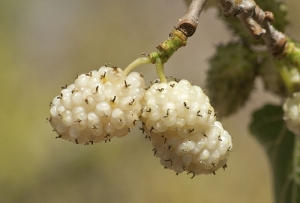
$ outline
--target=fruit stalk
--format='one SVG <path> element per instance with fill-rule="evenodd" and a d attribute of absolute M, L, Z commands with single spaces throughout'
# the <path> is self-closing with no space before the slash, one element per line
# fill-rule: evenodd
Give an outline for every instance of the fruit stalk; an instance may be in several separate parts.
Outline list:
<path fill-rule="evenodd" d="M 138 66 L 146 64 L 148 64 L 152 63 L 151 59 L 147 56 L 138 58 L 135 60 L 124 69 L 124 74 L 125 76 L 129 74 L 132 70 Z"/>

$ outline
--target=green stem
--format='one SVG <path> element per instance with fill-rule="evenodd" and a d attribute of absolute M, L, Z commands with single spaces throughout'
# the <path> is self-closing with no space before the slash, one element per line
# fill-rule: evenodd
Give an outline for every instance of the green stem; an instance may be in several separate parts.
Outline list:
<path fill-rule="evenodd" d="M 290 73 L 287 67 L 282 63 L 280 66 L 279 72 L 282 78 L 286 88 L 289 95 L 292 95 L 294 92 L 295 91 L 294 88 L 291 78 Z"/>
<path fill-rule="evenodd" d="M 300 70 L 300 48 L 296 46 L 294 42 L 290 39 L 287 40 L 284 51 L 281 57 L 287 62 L 292 65 L 298 68 L 299 72 Z"/>
<path fill-rule="evenodd" d="M 157 46 L 157 51 L 150 54 L 149 56 L 145 57 L 141 57 L 135 60 L 125 68 L 124 73 L 126 75 L 128 75 L 132 70 L 138 66 L 145 64 L 151 64 L 149 63 L 156 64 L 156 66 L 157 72 L 161 82 L 167 82 L 167 80 L 164 74 L 164 66 L 163 64 L 167 62 L 170 57 L 181 47 L 186 45 L 186 42 L 187 38 L 184 33 L 183 33 L 179 30 L 175 30 L 177 29 L 171 31 L 168 38 L 164 42 Z"/>
<path fill-rule="evenodd" d="M 300 137 L 299 135 L 295 135 L 294 145 L 293 164 L 292 176 L 294 181 L 293 180 L 292 191 L 292 195 L 291 200 L 292 198 L 293 203 L 297 203 L 298 187 L 300 183 L 299 181 L 300 179 L 300 143 Z"/>
<path fill-rule="evenodd" d="M 124 69 L 124 74 L 127 75 L 135 68 L 141 65 L 153 63 L 152 62 L 150 58 L 151 57 L 146 56 L 148 57 L 141 57 L 135 60 Z"/>
<path fill-rule="evenodd" d="M 291 96 L 294 92 L 298 92 L 300 89 L 299 81 L 298 76 L 300 73 L 300 49 L 298 44 L 288 37 L 287 40 L 284 46 L 284 50 L 283 50 L 282 54 L 276 58 L 281 59 L 276 62 L 278 63 L 277 67 L 280 67 L 279 71 L 284 82 L 288 93 Z"/>
<path fill-rule="evenodd" d="M 164 65 L 161 61 L 160 58 L 157 58 L 156 61 L 155 66 L 156 64 L 156 70 L 159 77 L 161 83 L 163 82 L 167 83 L 167 80 L 164 73 Z"/>
<path fill-rule="evenodd" d="M 167 39 L 162 43 L 157 46 L 157 51 L 150 54 L 149 58 L 150 57 L 152 61 L 152 63 L 156 63 L 158 57 L 160 59 L 161 63 L 166 63 L 171 56 L 181 47 L 186 45 L 187 38 L 181 31 L 174 29 L 176 30 L 172 30 Z"/>
<path fill-rule="evenodd" d="M 187 37 L 180 31 L 175 29 L 171 31 L 168 38 L 164 42 L 157 46 L 157 51 L 150 54 L 150 58 L 152 62 L 156 64 L 156 68 L 158 76 L 159 76 L 160 82 L 167 82 L 167 80 L 164 73 L 164 63 L 166 63 L 171 56 L 181 47 L 186 45 L 186 43 Z"/>

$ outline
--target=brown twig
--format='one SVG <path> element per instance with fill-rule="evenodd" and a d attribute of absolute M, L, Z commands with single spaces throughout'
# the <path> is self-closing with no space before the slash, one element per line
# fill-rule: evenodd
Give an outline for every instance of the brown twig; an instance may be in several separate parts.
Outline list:
<path fill-rule="evenodd" d="M 221 9 L 223 14 L 227 17 L 232 16 L 237 16 L 248 30 L 253 37 L 257 39 L 261 37 L 263 38 L 269 50 L 273 56 L 278 56 L 282 55 L 287 40 L 284 34 L 278 31 L 270 24 L 274 19 L 273 13 L 268 11 L 264 12 L 255 2 L 254 0 L 218 0 L 218 4 Z"/>
<path fill-rule="evenodd" d="M 180 19 L 179 20 L 178 24 L 174 27 L 184 33 L 187 37 L 191 37 L 195 32 L 198 24 L 198 19 L 201 12 L 207 0 L 193 0 L 189 7 L 189 8 L 185 15 Z"/>

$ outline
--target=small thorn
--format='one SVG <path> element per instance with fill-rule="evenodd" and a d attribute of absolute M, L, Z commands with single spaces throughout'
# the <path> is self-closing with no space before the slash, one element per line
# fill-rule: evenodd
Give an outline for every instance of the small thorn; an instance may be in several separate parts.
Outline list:
<path fill-rule="evenodd" d="M 109 101 L 112 103 L 114 103 L 116 99 L 116 96 L 114 96 L 114 98 Z"/>
<path fill-rule="evenodd" d="M 172 160 L 170 159 L 165 160 L 163 161 L 170 161 L 172 167 Z"/>
<path fill-rule="evenodd" d="M 168 117 L 169 113 L 169 110 L 171 109 L 167 109 L 167 112 L 165 116 L 162 117 L 164 118 Z"/>
<path fill-rule="evenodd" d="M 195 172 L 193 171 L 189 171 L 187 174 L 187 175 L 191 173 L 194 175 L 190 178 L 193 179 L 195 176 Z"/>
<path fill-rule="evenodd" d="M 62 138 L 62 135 L 59 135 L 54 138 L 58 139 L 56 138 Z"/>
<path fill-rule="evenodd" d="M 133 100 L 129 103 L 129 105 L 133 105 L 135 101 L 135 99 L 131 99 Z"/>
<path fill-rule="evenodd" d="M 136 122 L 139 120 L 135 120 L 134 119 L 133 124 L 136 125 Z"/>
<path fill-rule="evenodd" d="M 218 116 L 218 112 L 216 111 L 214 114 L 215 118 L 216 117 Z"/>
<path fill-rule="evenodd" d="M 101 75 L 100 79 L 104 79 L 106 75 L 106 73 L 105 71 L 103 75 Z"/>
<path fill-rule="evenodd" d="M 111 67 L 113 68 L 115 72 L 118 72 L 118 67 L 116 66 Z"/>
<path fill-rule="evenodd" d="M 193 129 L 189 129 L 189 133 L 190 133 L 194 131 L 194 127 Z"/>
<path fill-rule="evenodd" d="M 98 93 L 99 87 L 98 85 L 96 88 L 96 92 L 94 93 Z"/>
<path fill-rule="evenodd" d="M 145 131 L 144 128 L 141 127 L 138 129 L 142 130 L 142 133 L 143 135 Z"/>
<path fill-rule="evenodd" d="M 124 80 L 125 84 L 125 88 L 129 88 L 127 87 L 131 86 L 131 84 L 127 84 L 126 80 Z"/>
<path fill-rule="evenodd" d="M 156 152 L 156 148 L 153 148 L 152 151 L 154 151 L 154 155 L 155 157 L 157 150 Z"/>
<path fill-rule="evenodd" d="M 185 108 L 188 109 L 189 109 L 189 108 L 186 103 L 187 102 L 183 102 Z"/>

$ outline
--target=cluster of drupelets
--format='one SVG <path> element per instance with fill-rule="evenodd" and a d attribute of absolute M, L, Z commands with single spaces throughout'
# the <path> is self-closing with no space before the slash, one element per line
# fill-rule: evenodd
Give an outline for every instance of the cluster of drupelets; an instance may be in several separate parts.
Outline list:
<path fill-rule="evenodd" d="M 132 72 L 127 75 L 119 68 L 106 65 L 95 71 L 79 75 L 73 84 L 63 87 L 61 94 L 55 97 L 51 103 L 50 116 L 49 120 L 59 138 L 68 140 L 78 144 L 90 144 L 110 141 L 114 136 L 121 137 L 126 135 L 140 120 L 142 124 L 140 128 L 152 142 L 154 154 L 159 157 L 162 165 L 166 168 L 174 170 L 177 174 L 186 171 L 194 176 L 200 174 L 210 174 L 222 167 L 225 169 L 229 153 L 232 148 L 232 138 L 216 119 L 216 113 L 210 104 L 209 99 L 199 86 L 192 85 L 186 80 L 163 82 L 156 81 L 149 88 L 145 88 L 144 78 L 140 73 Z"/>

